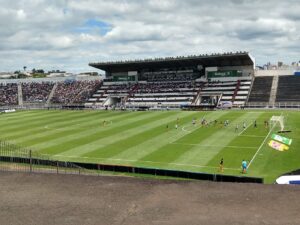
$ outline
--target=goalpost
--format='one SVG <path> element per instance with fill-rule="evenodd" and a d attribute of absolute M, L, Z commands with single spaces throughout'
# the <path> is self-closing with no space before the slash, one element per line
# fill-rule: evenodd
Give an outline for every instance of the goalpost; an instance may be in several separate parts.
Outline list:
<path fill-rule="evenodd" d="M 283 131 L 285 127 L 284 118 L 283 116 L 272 116 L 270 120 L 270 129 L 273 129 L 276 125 L 278 123 L 280 127 L 280 131 Z"/>

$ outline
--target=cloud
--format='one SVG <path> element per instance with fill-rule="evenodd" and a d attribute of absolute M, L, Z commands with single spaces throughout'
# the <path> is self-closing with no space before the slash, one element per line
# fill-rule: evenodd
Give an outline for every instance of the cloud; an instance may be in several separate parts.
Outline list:
<path fill-rule="evenodd" d="M 286 60 L 286 63 L 299 60 L 300 29 L 299 16 L 300 6 L 297 0 L 284 1 L 276 0 L 259 1 L 235 0 L 228 1 L 218 0 L 188 0 L 184 1 L 178 0 L 83 0 L 55 0 L 51 1 L 43 0 L 18 0 L 14 1 L 0 0 L 0 54 L 1 60 L 0 71 L 11 71 L 19 69 L 25 65 L 29 68 L 60 69 L 72 71 L 94 70 L 87 65 L 92 61 L 102 61 L 135 58 L 143 58 L 232 51 L 249 51 L 256 57 L 259 64 L 263 64 L 268 61 Z"/>

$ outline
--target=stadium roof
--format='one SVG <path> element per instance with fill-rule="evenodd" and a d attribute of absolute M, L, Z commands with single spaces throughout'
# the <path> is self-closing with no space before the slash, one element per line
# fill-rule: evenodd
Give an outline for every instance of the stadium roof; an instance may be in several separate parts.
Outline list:
<path fill-rule="evenodd" d="M 146 68 L 150 69 L 169 68 L 186 67 L 190 66 L 201 65 L 204 67 L 229 66 L 245 66 L 254 65 L 254 60 L 248 52 L 237 52 L 235 53 L 226 53 L 206 55 L 179 56 L 177 57 L 156 58 L 152 59 L 132 60 L 119 61 L 111 62 L 103 62 L 89 63 L 90 66 L 109 72 L 139 71 Z"/>

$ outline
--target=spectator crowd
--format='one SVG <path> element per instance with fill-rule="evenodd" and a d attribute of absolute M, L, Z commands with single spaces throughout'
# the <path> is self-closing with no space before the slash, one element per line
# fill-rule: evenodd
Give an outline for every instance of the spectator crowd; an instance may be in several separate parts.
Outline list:
<path fill-rule="evenodd" d="M 52 103 L 63 104 L 67 104 L 82 103 L 88 100 L 100 85 L 102 83 L 98 80 L 92 81 L 78 81 L 74 80 L 68 81 L 69 80 L 62 82 L 58 83 L 57 87 L 55 91 L 54 95 L 51 100 Z"/>
<path fill-rule="evenodd" d="M 31 83 L 22 83 L 22 89 L 23 97 L 23 101 L 28 102 L 32 102 L 36 103 L 41 102 L 46 102 L 50 94 L 52 89 L 53 89 L 54 83 L 50 82 L 35 83 L 33 82 Z"/>
<path fill-rule="evenodd" d="M 18 103 L 18 89 L 17 84 L 13 83 L 9 83 L 5 84 L 0 84 L 0 104 L 1 106 L 10 105 L 17 105 Z"/>

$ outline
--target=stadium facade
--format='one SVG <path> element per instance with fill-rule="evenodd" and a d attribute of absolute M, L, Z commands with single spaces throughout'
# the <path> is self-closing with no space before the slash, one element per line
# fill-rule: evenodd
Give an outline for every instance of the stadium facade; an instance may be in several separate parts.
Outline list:
<path fill-rule="evenodd" d="M 206 55 L 198 55 L 136 60 L 90 63 L 91 66 L 105 71 L 106 77 L 103 88 L 90 100 L 95 101 L 94 105 L 123 105 L 127 107 L 162 108 L 213 108 L 219 105 L 230 107 L 244 105 L 250 90 L 251 82 L 254 75 L 255 62 L 252 56 L 247 52 L 238 52 L 234 53 L 229 53 Z M 210 82 L 222 82 L 217 85 Z"/>
<path fill-rule="evenodd" d="M 254 66 L 255 64 L 254 59 L 248 52 L 238 52 L 236 53 L 230 53 L 206 55 L 202 55 L 184 56 L 161 58 L 138 60 L 131 60 L 111 62 L 106 62 L 90 63 L 89 65 L 98 69 L 105 70 L 106 78 L 115 81 L 141 81 L 174 80 L 191 80 L 203 77 L 211 78 L 228 77 L 245 77 L 254 75 Z"/>

